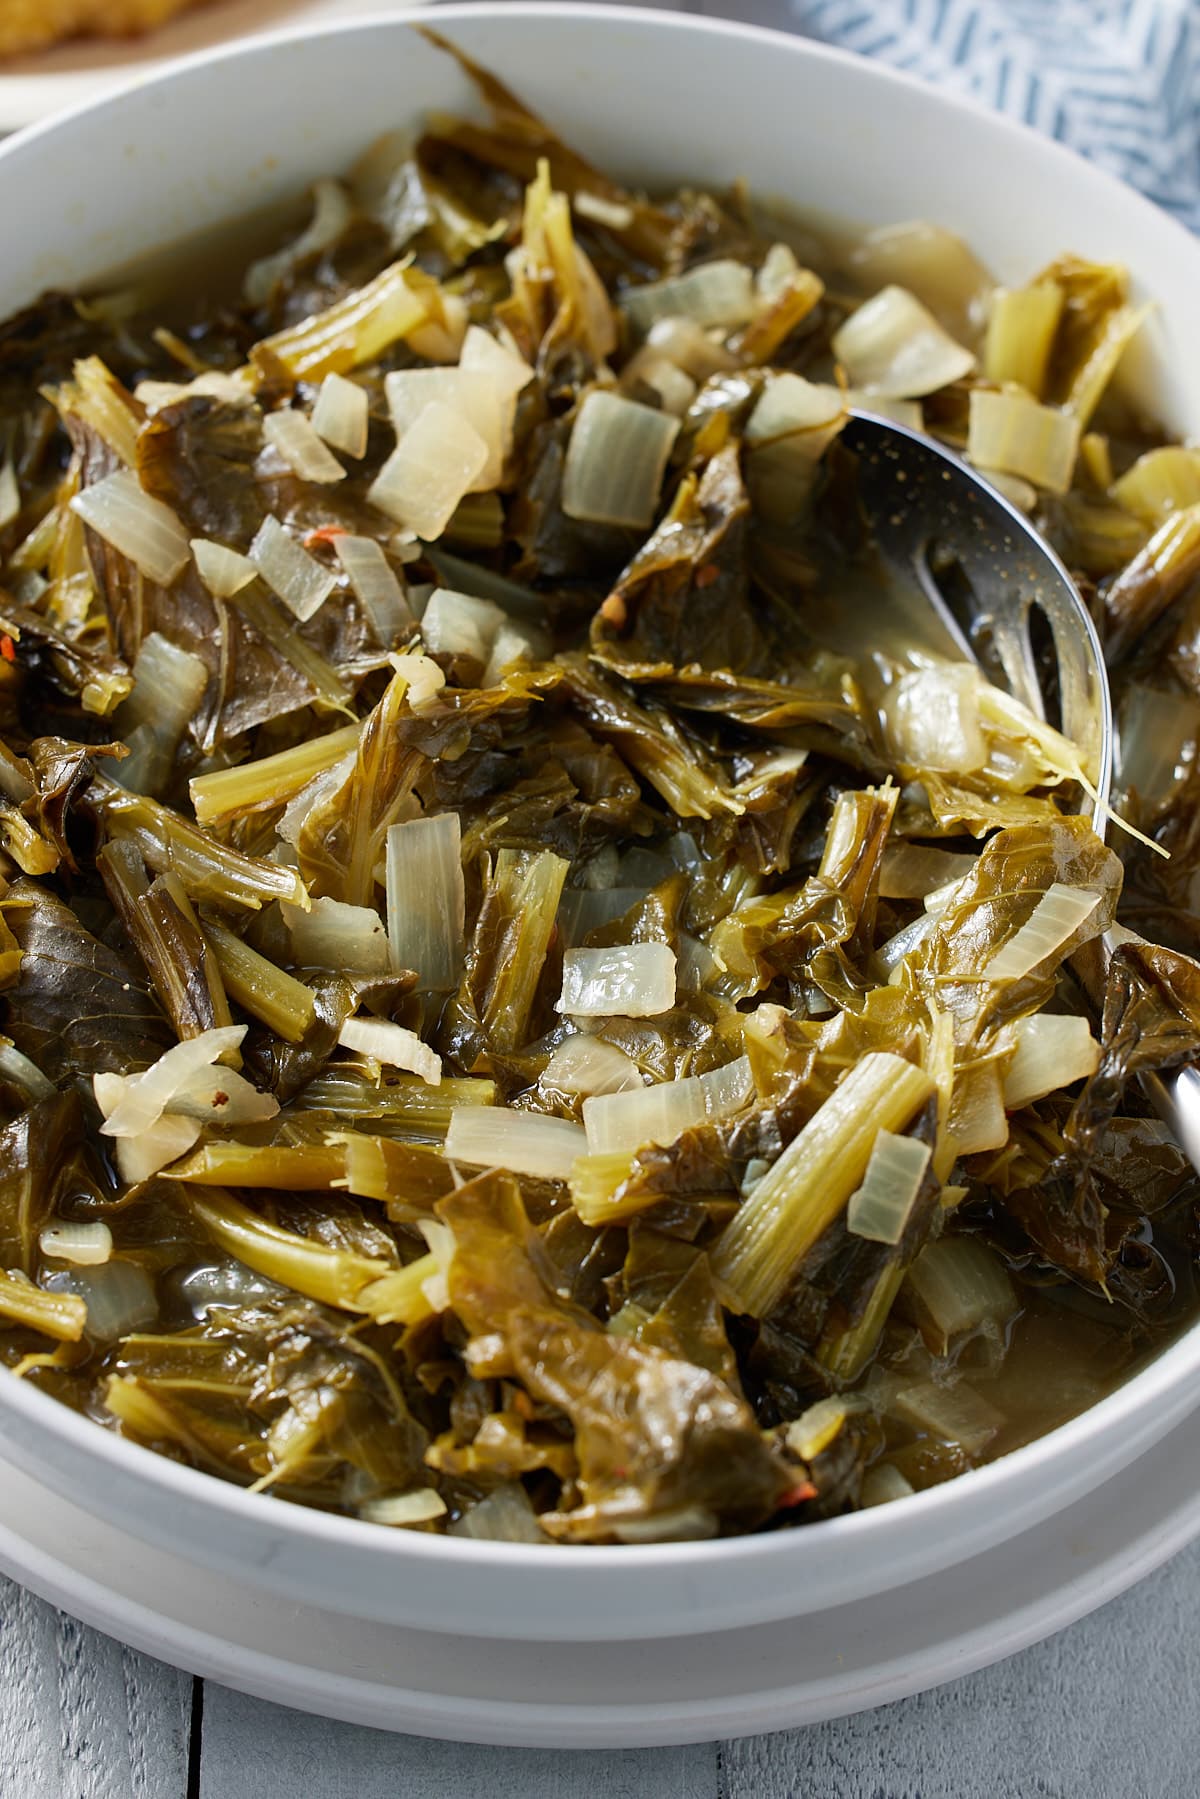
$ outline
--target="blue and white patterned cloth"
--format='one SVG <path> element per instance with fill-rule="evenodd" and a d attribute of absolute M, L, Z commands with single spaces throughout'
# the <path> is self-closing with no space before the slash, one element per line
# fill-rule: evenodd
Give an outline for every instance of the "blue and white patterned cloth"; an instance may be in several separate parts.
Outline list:
<path fill-rule="evenodd" d="M 1059 139 L 1139 189 L 1194 228 L 1200 230 L 1200 0 L 701 0 L 702 10 L 771 25 L 861 53 L 1018 118 Z"/>

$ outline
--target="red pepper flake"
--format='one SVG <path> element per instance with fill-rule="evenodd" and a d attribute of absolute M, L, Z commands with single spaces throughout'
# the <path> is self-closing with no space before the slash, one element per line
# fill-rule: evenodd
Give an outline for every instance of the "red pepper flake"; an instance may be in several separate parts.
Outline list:
<path fill-rule="evenodd" d="M 346 528 L 336 524 L 327 524 L 312 530 L 302 539 L 303 547 L 309 549 L 322 545 L 331 545 L 339 536 L 348 535 Z"/>
<path fill-rule="evenodd" d="M 7 634 L 2 634 L 0 638 L 0 655 L 5 660 L 14 664 L 16 660 L 16 651 L 13 639 Z"/>
<path fill-rule="evenodd" d="M 788 1509 L 817 1497 L 818 1488 L 810 1481 L 804 1481 L 787 1491 L 779 1501 L 778 1509 Z"/>
<path fill-rule="evenodd" d="M 719 566 L 713 562 L 702 566 L 697 570 L 694 580 L 695 588 L 702 589 L 712 585 L 719 578 L 720 572 Z"/>
<path fill-rule="evenodd" d="M 222 1091 L 218 1091 L 213 1094 L 211 1103 L 216 1110 L 229 1103 L 229 1095 Z"/>

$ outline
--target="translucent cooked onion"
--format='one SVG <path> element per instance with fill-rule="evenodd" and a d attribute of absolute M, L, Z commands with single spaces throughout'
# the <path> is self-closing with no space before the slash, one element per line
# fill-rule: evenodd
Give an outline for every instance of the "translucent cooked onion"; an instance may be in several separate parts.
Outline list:
<path fill-rule="evenodd" d="M 265 582 L 301 623 L 312 618 L 336 586 L 336 576 L 308 554 L 273 516 L 267 515 L 250 546 L 250 557 Z"/>
<path fill-rule="evenodd" d="M 693 319 L 673 315 L 660 318 L 652 325 L 646 339 L 647 346 L 664 355 L 677 367 L 699 385 L 715 374 L 729 371 L 739 366 L 737 357 L 716 338 Z"/>
<path fill-rule="evenodd" d="M 963 775 L 983 769 L 989 757 L 979 715 L 980 674 L 970 664 L 946 662 L 917 669 L 904 674 L 887 690 L 882 711 L 889 750 L 901 767 Z"/>
<path fill-rule="evenodd" d="M 534 663 L 545 658 L 549 652 L 549 643 L 545 633 L 506 618 L 496 632 L 482 682 L 485 687 L 497 685 L 507 671 L 522 664 Z"/>
<path fill-rule="evenodd" d="M 500 628 L 507 622 L 504 612 L 493 602 L 439 586 L 430 597 L 421 618 L 421 632 L 428 651 L 437 654 L 470 656 L 487 665 Z"/>
<path fill-rule="evenodd" d="M 116 1159 L 118 1171 L 125 1182 L 133 1186 L 146 1180 L 175 1161 L 193 1147 L 200 1137 L 202 1126 L 198 1120 L 165 1113 L 136 1137 L 119 1137 L 116 1142 Z"/>
<path fill-rule="evenodd" d="M 566 515 L 577 520 L 646 529 L 653 523 L 666 466 L 680 428 L 679 419 L 607 391 L 593 390 L 584 399 L 575 418 L 565 463 L 561 506 Z"/>
<path fill-rule="evenodd" d="M 984 966 L 983 973 L 989 981 L 1019 980 L 1061 948 L 1096 910 L 1100 897 L 1097 893 L 1056 882 L 1040 897 L 1031 916 L 1006 943 L 993 954 Z"/>
<path fill-rule="evenodd" d="M 339 1032 L 338 1042 L 344 1047 L 373 1060 L 417 1074 L 428 1085 L 438 1085 L 442 1077 L 442 1059 L 411 1030 L 388 1021 L 356 1017 L 345 1020 Z"/>
<path fill-rule="evenodd" d="M 755 314 L 757 302 L 752 272 L 745 264 L 729 259 L 719 259 L 662 281 L 624 289 L 619 302 L 635 331 L 644 336 L 658 320 L 668 317 L 685 317 L 702 327 L 733 327 L 747 323 Z"/>
<path fill-rule="evenodd" d="M 936 1334 L 938 1345 L 942 1349 L 957 1337 L 985 1325 L 1000 1326 L 1017 1311 L 1019 1303 L 1010 1278 L 993 1250 L 976 1237 L 944 1236 L 922 1248 L 906 1275 L 906 1284 Z"/>
<path fill-rule="evenodd" d="M 588 1096 L 642 1088 L 643 1080 L 637 1064 L 621 1050 L 599 1038 L 579 1034 L 567 1039 L 554 1051 L 541 1077 L 541 1085 L 567 1093 Z"/>
<path fill-rule="evenodd" d="M 1003 1076 L 1003 1095 L 1006 1108 L 1015 1110 L 1094 1074 L 1099 1066 L 1100 1050 L 1086 1018 L 1042 1013 L 1019 1020 L 1012 1027 L 1016 1042 L 1015 1054 Z"/>
<path fill-rule="evenodd" d="M 434 540 L 441 535 L 464 496 L 474 489 L 491 455 L 488 444 L 462 415 L 441 401 L 428 403 L 383 467 L 367 494 L 369 502 L 423 539 Z"/>
<path fill-rule="evenodd" d="M 382 975 L 389 969 L 390 959 L 387 932 L 378 911 L 323 896 L 311 901 L 309 910 L 288 906 L 282 910 L 290 933 L 296 963 L 303 967 L 316 967 L 365 975 Z"/>
<path fill-rule="evenodd" d="M 509 1481 L 495 1488 L 472 1506 L 449 1529 L 449 1535 L 473 1538 L 478 1540 L 545 1544 L 548 1540 L 537 1521 L 537 1516 L 523 1486 L 517 1481 Z"/>
<path fill-rule="evenodd" d="M 834 334 L 831 345 L 853 388 L 897 398 L 921 398 L 970 374 L 976 365 L 973 353 L 955 341 L 912 293 L 893 284 L 882 289 L 861 305 Z"/>
<path fill-rule="evenodd" d="M 514 400 L 533 378 L 535 372 L 514 347 L 504 343 L 479 326 L 471 325 L 466 332 L 458 365 L 463 372 L 486 374 L 503 403 Z"/>
<path fill-rule="evenodd" d="M 4 529 L 18 518 L 21 507 L 20 494 L 15 469 L 10 458 L 0 468 L 0 529 Z"/>
<path fill-rule="evenodd" d="M 669 947 L 658 942 L 601 949 L 570 949 L 563 956 L 563 984 L 557 1010 L 576 1016 L 597 1016 L 654 1017 L 670 1009 L 676 1001 L 676 957 Z"/>
<path fill-rule="evenodd" d="M 85 488 L 70 501 L 71 508 L 95 532 L 121 554 L 129 558 L 145 577 L 165 587 L 170 585 L 189 559 L 190 543 L 184 527 L 173 509 L 144 491 L 132 470 L 121 470 Z"/>
<path fill-rule="evenodd" d="M 922 1184 L 931 1154 L 929 1146 L 918 1139 L 880 1130 L 862 1182 L 848 1201 L 846 1225 L 849 1232 L 860 1237 L 888 1244 L 899 1243 Z"/>
<path fill-rule="evenodd" d="M 500 482 L 510 430 L 512 399 L 508 391 L 502 392 L 489 369 L 468 367 L 411 369 L 394 372 L 386 376 L 385 387 L 394 427 L 400 444 L 430 403 L 443 404 L 474 429 L 487 447 L 488 456 L 468 491 L 490 491 Z"/>
<path fill-rule="evenodd" d="M 263 434 L 267 443 L 300 479 L 323 485 L 331 485 L 344 479 L 346 471 L 333 455 L 306 415 L 292 408 L 284 408 L 266 415 L 263 420 Z"/>
<path fill-rule="evenodd" d="M 725 1067 L 705 1074 L 586 1098 L 583 1108 L 589 1155 L 623 1154 L 650 1142 L 665 1145 L 676 1141 L 683 1133 L 711 1119 L 727 1116 L 741 1108 L 753 1095 L 753 1082 L 749 1060 L 743 1056 Z"/>
<path fill-rule="evenodd" d="M 371 1523 L 395 1527 L 408 1527 L 433 1521 L 445 1515 L 448 1507 L 434 1488 L 422 1488 L 407 1493 L 382 1495 L 365 1501 L 358 1506 L 358 1515 Z"/>
<path fill-rule="evenodd" d="M 497 1167 L 538 1178 L 568 1180 L 575 1159 L 588 1153 L 588 1137 L 583 1129 L 569 1120 L 499 1108 L 461 1107 L 454 1110 L 446 1138 L 445 1152 L 448 1158 L 480 1167 Z"/>
<path fill-rule="evenodd" d="M 393 969 L 416 971 L 419 991 L 445 991 L 455 987 L 464 949 L 465 917 L 465 887 L 462 863 L 460 819 L 456 811 L 394 824 L 387 832 L 386 867 L 388 930 Z"/>
<path fill-rule="evenodd" d="M 371 538 L 345 533 L 334 538 L 335 553 L 381 642 L 388 646 L 401 635 L 413 629 L 415 622 L 403 589 L 380 544 Z"/>
<path fill-rule="evenodd" d="M 212 594 L 220 598 L 230 598 L 259 577 L 258 566 L 246 556 L 212 540 L 191 539 L 190 548 L 202 581 Z"/>
<path fill-rule="evenodd" d="M 359 384 L 335 372 L 324 376 L 312 413 L 312 427 L 319 437 L 332 447 L 357 460 L 366 454 L 369 432 L 369 402 L 367 393 Z"/>
<path fill-rule="evenodd" d="M 92 1340 L 103 1343 L 113 1342 L 152 1323 L 158 1315 L 158 1303 L 153 1283 L 145 1268 L 139 1263 L 122 1258 L 113 1258 L 102 1265 L 90 1268 L 56 1270 L 44 1277 L 43 1284 L 48 1291 L 76 1294 L 86 1302 L 88 1312 L 86 1334 Z"/>
<path fill-rule="evenodd" d="M 213 1028 L 167 1049 L 144 1073 L 128 1076 L 103 1074 L 93 1077 L 94 1095 L 105 1117 L 100 1132 L 109 1137 L 135 1137 L 155 1123 L 193 1076 L 239 1048 L 246 1033 L 246 1025 Z"/>
<path fill-rule="evenodd" d="M 621 388 L 635 398 L 639 386 L 650 388 L 658 397 L 662 410 L 680 418 L 686 413 L 697 392 L 697 383 L 664 353 L 651 345 L 644 345 L 624 366 L 621 376 Z"/>

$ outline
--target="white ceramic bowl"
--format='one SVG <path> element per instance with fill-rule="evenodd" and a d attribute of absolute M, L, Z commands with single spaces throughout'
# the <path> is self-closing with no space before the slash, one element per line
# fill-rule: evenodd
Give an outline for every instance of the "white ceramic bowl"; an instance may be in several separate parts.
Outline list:
<path fill-rule="evenodd" d="M 0 1426 L 5 1454 L 58 1490 L 151 1542 L 283 1596 L 354 1616 L 497 1638 L 616 1640 L 703 1632 L 830 1608 L 959 1563 L 1076 1501 L 1159 1439 L 1200 1401 L 1200 1329 L 1194 1329 L 1116 1393 L 1056 1432 L 992 1465 L 896 1505 L 794 1531 L 717 1543 L 629 1548 L 524 1548 L 393 1532 L 246 1493 L 118 1439 L 5 1374 L 0 1380 Z M 1200 432 L 1199 243 L 1129 190 L 1035 135 L 854 58 L 770 33 L 697 19 L 599 7 L 504 4 L 441 7 L 436 25 L 511 84 L 599 163 L 638 184 L 748 180 L 754 190 L 870 225 L 923 215 L 960 231 L 1003 278 L 1023 279 L 1064 248 L 1127 263 L 1159 305 L 1141 373 L 1148 399 L 1176 429 Z M 471 109 L 475 99 L 459 70 L 399 18 L 304 36 L 259 40 L 182 65 L 158 79 L 19 136 L 0 148 L 0 207 L 7 250 L 0 272 L 0 317 L 51 285 L 76 284 L 212 224 L 292 195 L 314 177 L 345 167 L 373 136 L 434 108 Z"/>

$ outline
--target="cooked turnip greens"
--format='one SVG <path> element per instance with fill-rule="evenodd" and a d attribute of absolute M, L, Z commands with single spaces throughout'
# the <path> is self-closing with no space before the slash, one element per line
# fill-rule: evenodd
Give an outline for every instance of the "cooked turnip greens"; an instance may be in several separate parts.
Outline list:
<path fill-rule="evenodd" d="M 435 117 L 318 186 L 299 235 L 207 283 L 158 271 L 86 300 L 52 294 L 0 330 L 0 1354 L 16 1374 L 145 1445 L 241 1484 L 387 1525 L 514 1541 L 640 1543 L 793 1525 L 903 1496 L 1013 1448 L 1092 1403 L 1196 1315 L 1197 1178 L 1148 1108 L 1136 1077 L 1200 1053 L 1200 451 L 1164 442 L 1121 386 L 1117 366 L 1141 319 L 1123 271 L 1068 257 L 1002 290 L 958 240 L 927 224 L 834 239 L 764 221 L 741 192 L 637 196 L 591 167 L 478 69 L 488 124 Z M 1092 775 L 1073 746 L 971 670 L 894 639 L 840 431 L 852 397 L 963 446 L 1044 527 L 1078 576 L 1106 642 L 1122 726 L 1112 849 L 1085 822 Z"/>

